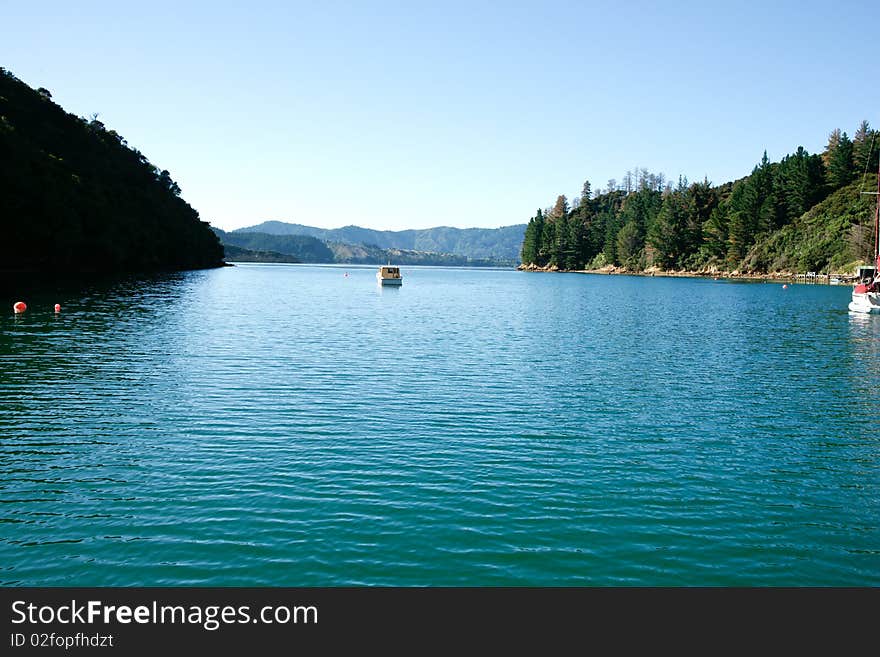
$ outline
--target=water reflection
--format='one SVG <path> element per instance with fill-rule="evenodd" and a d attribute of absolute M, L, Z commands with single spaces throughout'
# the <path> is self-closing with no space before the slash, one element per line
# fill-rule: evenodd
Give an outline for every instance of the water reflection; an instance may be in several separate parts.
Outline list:
<path fill-rule="evenodd" d="M 127 540 L 139 535 L 131 510 L 145 499 L 140 479 L 154 470 L 155 453 L 148 441 L 156 437 L 154 447 L 161 448 L 162 414 L 180 398 L 177 373 L 162 366 L 162 354 L 174 349 L 174 315 L 168 309 L 182 307 L 204 272 L 193 272 L 122 278 L 88 277 L 46 281 L 33 280 L 18 286 L 15 295 L 27 299 L 28 312 L 17 316 L 0 313 L 0 456 L 0 500 L 0 526 L 16 527 L 15 531 L 0 533 L 0 545 L 18 546 L 15 558 L 1 548 L 5 563 L 51 562 L 59 550 L 75 561 L 113 536 Z M 54 303 L 61 303 L 62 313 L 54 313 Z M 1 583 L 17 583 L 15 577 Z"/>
<path fill-rule="evenodd" d="M 862 408 L 865 416 L 876 419 L 866 430 L 875 435 L 880 427 L 880 354 L 880 315 L 848 312 L 848 329 L 849 333 L 848 352 L 850 365 L 849 380 L 852 390 L 851 403 Z"/>

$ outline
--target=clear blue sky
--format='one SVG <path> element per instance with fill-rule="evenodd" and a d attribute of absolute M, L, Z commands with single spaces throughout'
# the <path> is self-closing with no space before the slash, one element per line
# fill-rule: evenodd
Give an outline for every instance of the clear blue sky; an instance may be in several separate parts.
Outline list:
<path fill-rule="evenodd" d="M 421 228 L 442 225 L 492 227 L 522 223 L 561 194 L 576 196 L 586 178 L 597 188 L 635 167 L 719 183 L 746 175 L 766 151 L 773 162 L 800 146 L 819 153 L 834 127 L 852 133 L 863 118 L 880 127 L 880 49 L 875 36 L 880 7 L 876 2 L 549 2 L 192 2 L 18 2 L 0 1 L 0 64 L 33 87 L 45 86 L 65 109 L 80 116 L 95 114 L 159 167 L 169 169 L 188 200 L 211 224 L 228 230 L 272 219 L 329 227 L 353 224 L 382 229 Z"/>

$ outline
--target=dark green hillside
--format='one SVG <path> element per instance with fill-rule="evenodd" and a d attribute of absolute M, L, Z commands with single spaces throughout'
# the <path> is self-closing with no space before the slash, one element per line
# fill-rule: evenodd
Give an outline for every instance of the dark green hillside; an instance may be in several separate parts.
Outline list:
<path fill-rule="evenodd" d="M 195 210 L 180 197 L 180 189 L 167 172 L 151 164 L 143 154 L 128 147 L 124 139 L 95 118 L 89 121 L 69 114 L 52 101 L 49 91 L 30 88 L 7 71 L 0 68 L 0 219 L 4 236 L 0 248 L 0 269 L 16 271 L 131 271 L 187 269 L 220 266 L 224 252 L 218 240 Z"/>
<path fill-rule="evenodd" d="M 296 257 L 272 251 L 252 250 L 228 244 L 224 244 L 224 248 L 225 258 L 230 261 L 237 262 L 272 263 L 300 263 L 301 261 Z"/>
<path fill-rule="evenodd" d="M 787 272 L 850 273 L 857 261 L 871 260 L 874 197 L 860 193 L 876 191 L 876 174 L 880 149 L 880 134 L 863 121 L 851 139 L 839 130 L 831 131 L 827 146 L 821 154 L 811 154 L 802 148 L 774 163 L 765 155 L 748 176 L 716 186 L 705 180 L 691 184 L 682 177 L 675 184 L 643 169 L 627 173 L 621 182 L 610 180 L 607 188 L 595 194 L 587 180 L 582 193 L 570 206 L 566 196 L 559 196 L 553 207 L 538 211 L 526 228 L 521 250 L 523 268 L 570 270 L 595 269 L 612 266 L 632 271 L 648 269 L 756 273 Z"/>
<path fill-rule="evenodd" d="M 744 268 L 750 271 L 774 272 L 779 271 L 852 273 L 859 262 L 870 262 L 873 243 L 872 220 L 876 196 L 861 193 L 865 187 L 872 190 L 876 188 L 877 175 L 870 175 L 865 182 L 859 181 L 837 191 L 790 224 L 760 240 L 753 246 L 744 260 Z"/>

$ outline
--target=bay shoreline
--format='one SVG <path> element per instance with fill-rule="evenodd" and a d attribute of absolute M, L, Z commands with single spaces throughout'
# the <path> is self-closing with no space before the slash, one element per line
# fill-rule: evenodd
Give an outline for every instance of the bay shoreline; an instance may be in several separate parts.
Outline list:
<path fill-rule="evenodd" d="M 830 284 L 831 279 L 836 279 L 839 284 L 849 284 L 856 280 L 855 275 L 831 274 L 826 274 L 783 272 L 762 273 L 718 270 L 713 268 L 706 270 L 693 271 L 687 270 L 665 270 L 654 267 L 643 270 L 634 270 L 610 265 L 597 269 L 581 269 L 575 270 L 561 269 L 557 267 L 540 267 L 533 265 L 526 266 L 520 265 L 516 270 L 529 272 L 552 273 L 569 273 L 611 275 L 624 275 L 648 277 L 673 277 L 723 279 L 765 281 L 800 282 Z"/>

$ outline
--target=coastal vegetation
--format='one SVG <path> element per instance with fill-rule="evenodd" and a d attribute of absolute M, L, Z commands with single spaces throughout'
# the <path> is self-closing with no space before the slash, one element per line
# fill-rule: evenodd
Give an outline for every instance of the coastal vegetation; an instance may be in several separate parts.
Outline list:
<path fill-rule="evenodd" d="M 51 92 L 42 88 L 35 90 L 0 67 L 0 216 L 4 235 L 0 269 L 10 271 L 149 271 L 203 268 L 222 265 L 223 246 L 198 214 L 181 196 L 181 190 L 168 171 L 153 165 L 144 154 L 128 146 L 125 139 L 98 119 L 98 114 L 86 119 L 70 114 L 51 100 Z"/>
<path fill-rule="evenodd" d="M 594 194 L 589 180 L 572 203 L 562 194 L 553 206 L 537 212 L 526 227 L 520 254 L 523 269 L 575 270 L 616 268 L 636 272 L 648 269 L 665 271 L 759 273 L 790 272 L 848 272 L 859 262 L 872 258 L 874 197 L 860 192 L 876 190 L 880 135 L 863 120 L 851 140 L 846 133 L 834 129 L 822 154 L 811 154 L 801 147 L 778 162 L 770 162 L 766 153 L 748 176 L 715 186 L 707 180 L 691 183 L 681 176 L 675 183 L 645 169 L 627 172 L 622 181 L 609 180 L 606 188 Z"/>

